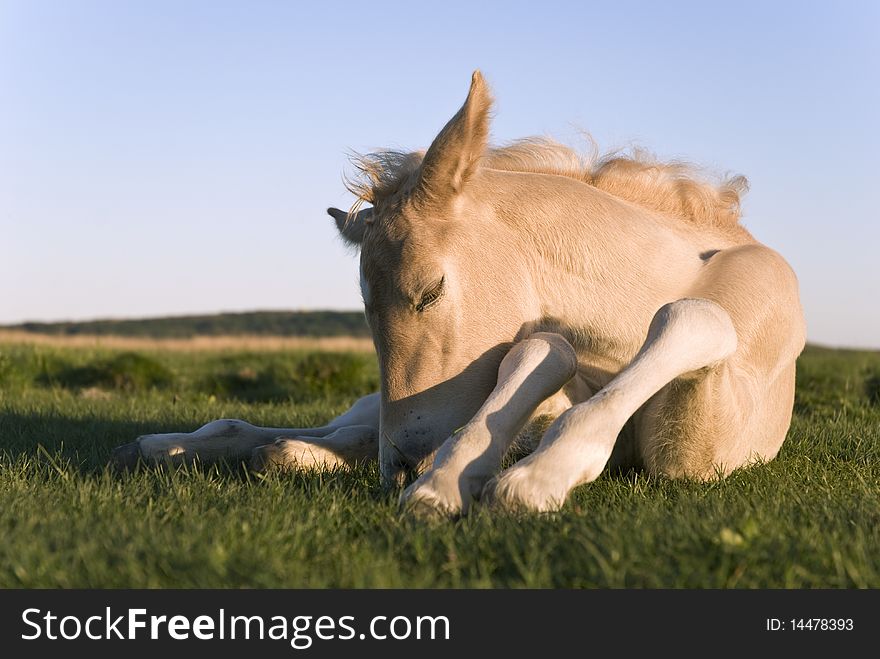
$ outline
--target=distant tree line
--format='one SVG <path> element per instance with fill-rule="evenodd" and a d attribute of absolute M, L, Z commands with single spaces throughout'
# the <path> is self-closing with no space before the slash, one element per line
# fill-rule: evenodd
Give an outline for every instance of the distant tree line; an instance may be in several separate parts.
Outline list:
<path fill-rule="evenodd" d="M 325 337 L 330 336 L 370 336 L 362 311 L 260 311 L 253 312 L 122 320 L 99 320 L 80 322 L 39 323 L 33 322 L 4 326 L 5 328 L 52 335 L 107 335 L 158 338 L 185 338 L 198 336 L 246 335 L 295 336 Z"/>

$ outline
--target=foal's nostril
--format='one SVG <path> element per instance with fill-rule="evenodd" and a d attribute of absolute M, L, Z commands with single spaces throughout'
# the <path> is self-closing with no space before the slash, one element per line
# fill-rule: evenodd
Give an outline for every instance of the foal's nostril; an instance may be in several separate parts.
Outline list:
<path fill-rule="evenodd" d="M 403 487 L 414 481 L 425 471 L 432 466 L 437 449 L 446 437 L 434 425 L 427 423 L 411 423 L 382 430 L 379 451 L 381 479 L 385 487 Z M 411 410 L 411 415 L 416 419 L 416 412 Z M 422 414 L 417 415 L 424 418 Z"/>
<path fill-rule="evenodd" d="M 381 471 L 382 482 L 385 487 L 394 488 L 399 488 L 406 487 L 412 483 L 433 464 L 434 452 L 421 459 L 412 458 L 396 459 L 393 464 L 383 463 Z"/>

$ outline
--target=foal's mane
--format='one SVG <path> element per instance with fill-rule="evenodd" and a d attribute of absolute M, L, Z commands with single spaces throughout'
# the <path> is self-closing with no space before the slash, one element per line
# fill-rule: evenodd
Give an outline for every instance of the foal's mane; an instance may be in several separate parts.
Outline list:
<path fill-rule="evenodd" d="M 633 149 L 630 153 L 614 152 L 601 156 L 592 140 L 589 152 L 584 155 L 549 138 L 533 137 L 516 141 L 506 146 L 487 149 L 481 161 L 483 167 L 504 171 L 558 175 L 581 181 L 632 203 L 703 226 L 734 229 L 739 223 L 741 195 L 749 189 L 746 177 L 734 176 L 715 183 L 708 182 L 694 166 L 679 161 L 661 162 L 643 150 Z M 352 159 L 358 175 L 346 181 L 347 188 L 359 198 L 355 205 L 365 202 L 374 204 L 415 183 L 424 152 L 382 151 L 356 156 Z"/>

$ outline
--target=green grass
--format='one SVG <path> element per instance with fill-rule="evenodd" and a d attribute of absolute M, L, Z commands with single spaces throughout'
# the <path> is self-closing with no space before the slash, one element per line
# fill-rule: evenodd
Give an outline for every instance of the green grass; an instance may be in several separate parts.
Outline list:
<path fill-rule="evenodd" d="M 563 512 L 548 516 L 509 517 L 480 511 L 456 523 L 430 525 L 399 517 L 394 493 L 382 492 L 375 469 L 256 477 L 241 467 L 154 469 L 118 476 L 103 468 L 112 447 L 145 432 L 189 430 L 215 418 L 236 417 L 267 425 L 317 425 L 375 386 L 377 372 L 370 356 L 317 353 L 235 354 L 125 353 L 0 345 L 0 587 L 22 587 L 880 587 L 880 353 L 808 349 L 801 360 L 795 418 L 787 441 L 777 460 L 708 484 L 649 478 L 639 474 L 603 475 L 597 482 L 577 490 Z"/>

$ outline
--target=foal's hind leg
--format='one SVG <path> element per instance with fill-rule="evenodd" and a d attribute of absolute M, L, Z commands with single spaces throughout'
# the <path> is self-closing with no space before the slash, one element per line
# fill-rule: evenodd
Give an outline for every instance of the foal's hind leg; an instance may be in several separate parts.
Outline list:
<path fill-rule="evenodd" d="M 805 330 L 796 277 L 786 262 L 776 253 L 761 245 L 750 244 L 724 250 L 711 257 L 691 290 L 694 294 L 715 301 L 729 313 L 739 339 L 737 352 L 722 368 L 701 378 L 682 378 L 674 380 L 652 397 L 634 417 L 639 452 L 649 473 L 700 478 L 714 477 L 758 460 L 769 460 L 776 456 L 785 438 L 790 422 L 794 396 L 796 358 L 804 346 Z"/>
<path fill-rule="evenodd" d="M 546 511 L 560 507 L 573 487 L 595 479 L 605 467 L 624 424 L 645 402 L 674 379 L 703 378 L 726 368 L 725 360 L 737 350 L 737 335 L 730 317 L 720 305 L 705 299 L 682 299 L 662 307 L 654 316 L 645 343 L 633 361 L 590 399 L 564 412 L 548 430 L 536 451 L 488 483 L 482 496 L 488 501 L 506 507 Z"/>
<path fill-rule="evenodd" d="M 377 459 L 378 451 L 378 432 L 375 427 L 366 425 L 346 425 L 324 436 L 315 436 L 314 431 L 306 431 L 287 433 L 270 443 L 253 449 L 251 456 L 251 467 L 257 471 L 265 471 L 271 468 L 284 470 L 310 468 L 328 468 L 340 466 L 352 466 L 357 463 Z"/>
<path fill-rule="evenodd" d="M 257 467 L 298 464 L 302 466 L 325 464 L 350 463 L 358 459 L 376 458 L 378 451 L 379 394 L 371 394 L 360 399 L 346 412 L 322 427 L 290 429 L 257 427 L 243 421 L 227 419 L 213 421 L 193 432 L 154 434 L 141 436 L 131 443 L 115 448 L 110 461 L 118 467 L 132 467 L 139 461 L 176 463 L 190 461 L 195 458 L 204 463 L 216 462 L 223 459 L 236 460 L 250 459 L 255 450 L 268 444 L 280 450 L 284 444 L 271 444 L 278 438 L 304 446 L 310 443 L 317 443 L 314 451 L 269 451 L 255 461 Z"/>

